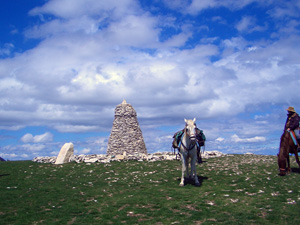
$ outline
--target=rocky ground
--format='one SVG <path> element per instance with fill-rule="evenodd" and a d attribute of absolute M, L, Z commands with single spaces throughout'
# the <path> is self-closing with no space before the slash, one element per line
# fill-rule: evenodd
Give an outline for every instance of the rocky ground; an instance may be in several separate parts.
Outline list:
<path fill-rule="evenodd" d="M 105 154 L 82 155 L 73 155 L 70 160 L 70 162 L 83 163 L 109 163 L 113 161 L 127 161 L 131 160 L 136 161 L 153 161 L 170 160 L 174 160 L 179 159 L 179 155 L 176 155 L 172 152 L 155 152 L 157 153 L 149 154 L 141 154 L 129 155 L 125 154 L 121 155 L 113 155 L 109 156 Z M 43 163 L 55 163 L 57 156 L 52 156 L 54 157 L 37 157 L 33 159 L 34 162 Z M 202 158 L 206 158 L 219 157 L 226 155 L 222 153 L 217 151 L 204 151 L 206 152 L 202 153 Z"/>

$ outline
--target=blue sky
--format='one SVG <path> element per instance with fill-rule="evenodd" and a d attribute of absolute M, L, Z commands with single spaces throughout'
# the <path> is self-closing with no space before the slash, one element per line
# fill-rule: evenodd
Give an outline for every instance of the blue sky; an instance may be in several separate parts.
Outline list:
<path fill-rule="evenodd" d="M 163 0 L 159 1 L 115 0 L 106 1 L 90 0 L 15 0 L 1 2 L 0 15 L 0 144 L 0 157 L 12 160 L 32 159 L 36 156 L 55 156 L 66 141 L 74 144 L 76 154 L 105 154 L 108 140 L 114 117 L 114 109 L 124 99 L 136 109 L 148 152 L 170 151 L 172 135 L 184 126 L 184 118 L 191 119 L 195 117 L 199 128 L 204 130 L 207 137 L 206 150 L 216 150 L 226 153 L 250 153 L 275 155 L 278 151 L 279 140 L 286 118 L 286 108 L 291 105 L 300 112 L 299 90 L 300 82 L 300 1 L 274 0 L 259 1 L 255 0 L 226 1 L 212 0 Z"/>

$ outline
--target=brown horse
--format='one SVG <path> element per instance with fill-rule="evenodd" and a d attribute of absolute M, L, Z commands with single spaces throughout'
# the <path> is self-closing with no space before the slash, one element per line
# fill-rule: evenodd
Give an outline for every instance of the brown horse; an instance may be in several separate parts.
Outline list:
<path fill-rule="evenodd" d="M 286 175 L 286 172 L 289 173 L 291 169 L 290 168 L 290 163 L 289 154 L 295 154 L 296 161 L 298 164 L 300 169 L 300 165 L 298 155 L 297 147 L 294 143 L 292 138 L 290 134 L 290 132 L 286 131 L 281 135 L 280 148 L 278 155 L 277 153 L 278 159 L 278 164 L 280 172 L 279 175 L 283 176 Z M 288 165 L 287 169 L 286 167 L 286 161 Z"/>

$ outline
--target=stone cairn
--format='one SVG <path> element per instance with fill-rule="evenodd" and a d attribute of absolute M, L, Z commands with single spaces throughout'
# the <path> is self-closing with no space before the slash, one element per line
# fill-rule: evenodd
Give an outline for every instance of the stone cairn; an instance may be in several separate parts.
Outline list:
<path fill-rule="evenodd" d="M 115 109 L 115 115 L 111 132 L 108 142 L 107 155 L 109 156 L 124 157 L 127 155 L 133 155 L 142 154 L 147 155 L 147 151 L 143 137 L 137 118 L 137 114 L 133 107 L 124 100 L 121 104 L 117 105 Z"/>

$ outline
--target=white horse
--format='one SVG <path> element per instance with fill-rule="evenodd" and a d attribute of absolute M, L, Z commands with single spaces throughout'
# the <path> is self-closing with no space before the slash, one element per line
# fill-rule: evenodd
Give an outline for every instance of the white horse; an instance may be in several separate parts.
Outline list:
<path fill-rule="evenodd" d="M 184 119 L 186 125 L 184 130 L 184 134 L 182 135 L 181 142 L 179 149 L 180 157 L 181 155 L 182 165 L 182 175 L 181 179 L 180 186 L 184 186 L 184 180 L 185 172 L 187 177 L 189 177 L 194 176 L 195 182 L 195 186 L 200 186 L 196 171 L 197 150 L 196 137 L 196 126 L 195 122 L 196 120 L 195 118 L 192 120 L 188 120 Z M 189 174 L 188 166 L 189 164 L 189 159 L 191 159 L 191 174 Z"/>

